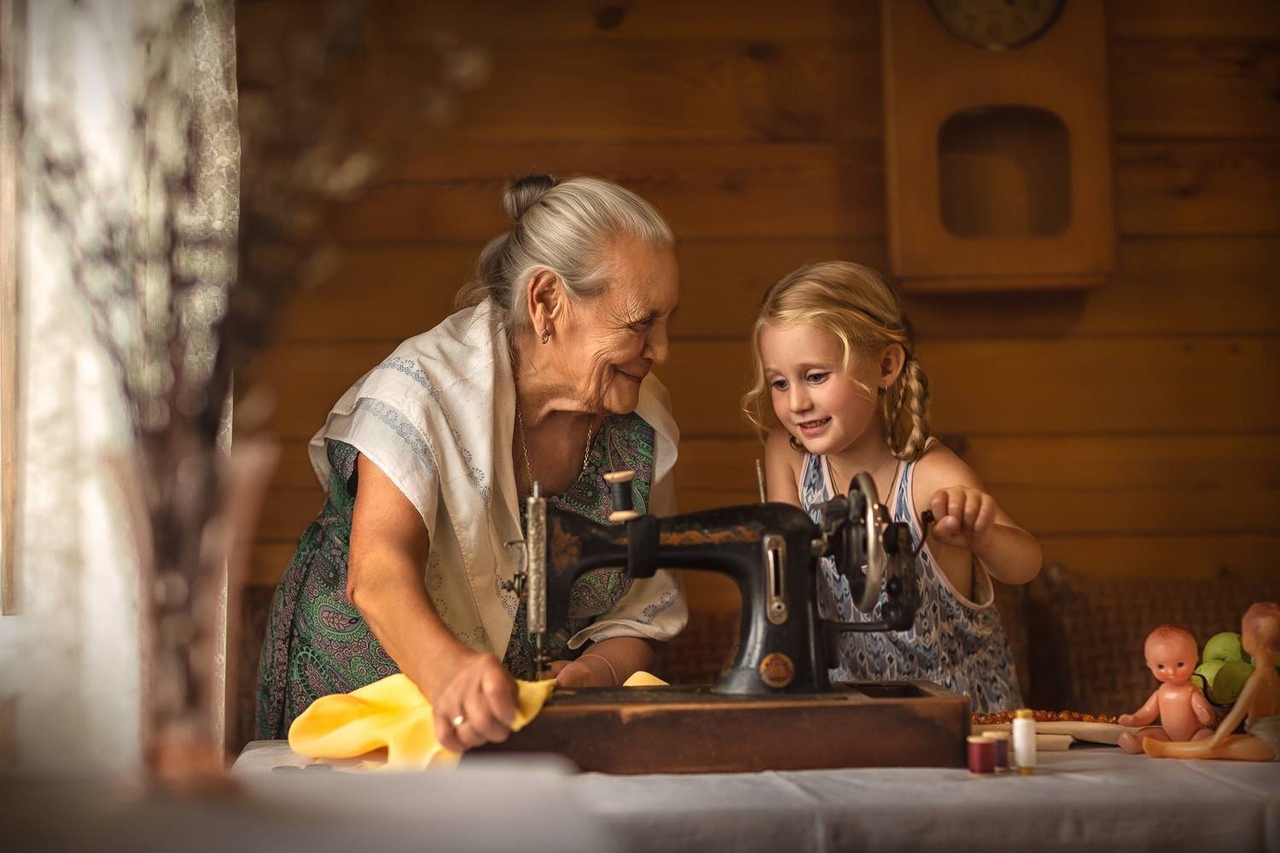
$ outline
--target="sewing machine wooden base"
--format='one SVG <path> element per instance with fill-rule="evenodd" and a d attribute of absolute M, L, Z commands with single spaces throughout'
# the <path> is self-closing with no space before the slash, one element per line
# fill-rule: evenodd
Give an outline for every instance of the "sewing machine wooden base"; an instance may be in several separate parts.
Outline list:
<path fill-rule="evenodd" d="M 554 753 L 567 757 L 583 770 L 620 774 L 730 772 L 858 767 L 966 766 L 965 746 L 971 723 L 969 699 L 924 681 L 837 685 L 831 693 L 770 697 L 730 696 L 713 693 L 708 685 L 556 691 L 534 721 L 503 744 L 490 745 L 476 752 Z"/>

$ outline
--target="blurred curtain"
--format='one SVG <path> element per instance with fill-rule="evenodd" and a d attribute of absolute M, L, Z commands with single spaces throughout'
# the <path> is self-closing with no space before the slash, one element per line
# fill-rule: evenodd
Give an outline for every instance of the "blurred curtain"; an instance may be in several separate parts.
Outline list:
<path fill-rule="evenodd" d="M 18 169 L 20 236 L 18 344 L 18 495 L 15 552 L 20 582 L 19 615 L 0 619 L 0 698 L 13 697 L 19 771 L 127 775 L 142 770 L 143 692 L 141 601 L 152 592 L 138 584 L 144 549 L 135 541 L 120 472 L 134 451 L 129 407 L 117 370 L 137 357 L 151 312 L 174 311 L 194 337 L 183 358 L 196 374 L 213 366 L 212 320 L 220 315 L 235 274 L 235 236 L 238 228 L 240 147 L 238 134 L 233 0 L 27 0 L 21 100 L 25 111 Z M 194 194 L 183 195 L 183 229 L 219 238 L 182 259 L 200 282 L 173 305 L 162 272 L 147 265 L 148 251 L 139 251 L 137 264 L 84 270 L 83 259 L 113 240 L 112 228 L 124 223 L 140 246 L 160 235 L 165 212 L 164 168 L 192 154 L 195 158 Z M 51 155 L 80 163 L 70 178 L 48 168 Z M 118 351 L 104 346 L 103 311 Z M 173 86 L 155 87 L 159 73 L 171 75 Z"/>
<path fill-rule="evenodd" d="M 200 321 L 190 327 L 211 329 L 211 320 L 224 310 L 227 290 L 235 282 L 237 257 L 235 250 L 240 208 L 240 138 L 237 117 L 237 93 L 234 0 L 195 0 L 190 38 L 194 62 L 190 91 L 196 132 L 194 138 L 197 167 L 193 217 L 204 226 L 210 245 L 222 247 L 198 257 L 199 277 L 208 283 L 207 294 L 190 308 Z M 213 642 L 212 694 L 217 742 L 225 742 L 228 677 L 232 670 L 228 654 L 233 645 L 238 608 L 224 571 L 219 594 Z M 221 448 L 228 452 L 231 441 L 232 408 L 228 399 L 220 437 Z M 209 361 L 205 368 L 212 369 L 213 340 L 199 350 Z"/>

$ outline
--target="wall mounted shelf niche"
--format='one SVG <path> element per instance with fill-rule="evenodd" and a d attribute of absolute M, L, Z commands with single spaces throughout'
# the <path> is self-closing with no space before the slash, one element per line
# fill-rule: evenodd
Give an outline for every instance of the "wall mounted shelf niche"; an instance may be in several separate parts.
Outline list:
<path fill-rule="evenodd" d="M 881 0 L 889 250 L 893 272 L 906 292 L 963 292 L 1090 288 L 1105 282 L 1114 268 L 1115 240 L 1112 210 L 1112 164 L 1106 79 L 1106 30 L 1101 0 Z M 1034 35 L 1018 37 L 1008 28 L 1022 26 Z"/>

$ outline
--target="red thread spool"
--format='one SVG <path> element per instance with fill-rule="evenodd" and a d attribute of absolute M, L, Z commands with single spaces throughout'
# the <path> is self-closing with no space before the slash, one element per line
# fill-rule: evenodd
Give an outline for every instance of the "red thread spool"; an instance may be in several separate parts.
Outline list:
<path fill-rule="evenodd" d="M 968 769 L 975 774 L 994 774 L 997 758 L 997 745 L 995 741 L 980 735 L 972 735 L 967 738 L 967 749 Z"/>
<path fill-rule="evenodd" d="M 982 736 L 996 744 L 996 772 L 1001 772 L 1008 769 L 1011 765 L 1011 736 L 1009 732 L 999 731 L 984 732 Z"/>

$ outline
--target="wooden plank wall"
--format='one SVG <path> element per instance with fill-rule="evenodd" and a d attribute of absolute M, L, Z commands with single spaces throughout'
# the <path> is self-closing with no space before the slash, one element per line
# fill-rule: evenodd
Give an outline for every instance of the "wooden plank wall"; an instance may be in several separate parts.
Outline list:
<path fill-rule="evenodd" d="M 682 310 L 665 370 L 684 435 L 678 490 L 685 510 L 753 500 L 758 447 L 736 405 L 748 373 L 746 337 L 753 305 L 768 282 L 804 261 L 841 257 L 883 267 L 886 260 L 878 12 L 876 0 L 652 0 L 472 1 L 373 5 L 382 27 L 379 64 L 388 88 L 417 86 L 441 31 L 487 48 L 492 71 L 484 87 L 456 98 L 448 131 L 369 99 L 368 121 L 400 123 L 407 154 L 388 165 L 367 198 L 335 213 L 324 229 L 345 251 L 335 279 L 301 296 L 256 377 L 279 395 L 274 427 L 285 446 L 256 542 L 252 581 L 273 584 L 322 498 L 305 460 L 305 442 L 344 388 L 400 341 L 442 319 L 484 240 L 506 227 L 498 203 L 505 180 L 533 168 L 604 175 L 632 187 L 664 211 L 681 239 Z M 1108 12 L 1119 266 L 1113 281 L 1090 293 L 918 297 L 909 302 L 934 390 L 934 426 L 976 467 L 1001 503 L 1042 540 L 1047 560 L 1095 575 L 1274 575 L 1280 550 L 1280 219 L 1280 5 L 1271 0 L 1112 0 Z M 290 16 L 282 0 L 243 1 L 238 8 L 241 84 L 268 82 L 278 70 Z"/>

